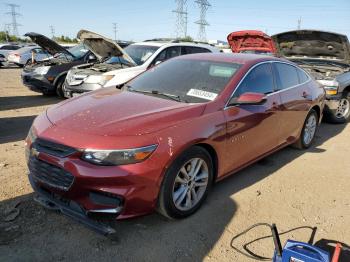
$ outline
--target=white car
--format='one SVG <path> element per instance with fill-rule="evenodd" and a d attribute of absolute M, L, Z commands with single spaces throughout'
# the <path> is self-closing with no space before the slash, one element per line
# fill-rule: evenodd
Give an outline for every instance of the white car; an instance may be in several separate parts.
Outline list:
<path fill-rule="evenodd" d="M 37 61 L 42 61 L 51 57 L 51 55 L 38 46 L 27 46 L 19 49 L 15 51 L 10 52 L 7 58 L 7 59 L 9 63 L 13 63 L 21 67 L 31 63 L 32 61 L 32 53 L 34 53 L 34 60 Z"/>
<path fill-rule="evenodd" d="M 220 50 L 210 45 L 187 42 L 171 41 L 163 41 L 151 40 L 132 44 L 123 49 L 123 56 L 113 56 L 101 63 L 80 65 L 74 67 L 68 72 L 64 87 L 64 93 L 67 98 L 104 87 L 113 87 L 120 86 L 145 71 L 149 68 L 170 58 L 186 54 L 201 53 L 218 53 Z M 113 54 L 112 43 L 113 41 L 96 34 L 93 39 L 101 38 L 100 43 L 108 42 L 111 49 L 109 53 Z M 97 45 L 93 45 L 88 42 L 92 39 L 82 40 L 87 46 L 91 45 L 90 49 L 94 54 L 98 56 Z M 114 50 L 120 49 L 120 46 L 113 46 Z M 107 44 L 100 45 L 106 47 Z M 105 54 L 107 50 L 103 50 Z"/>

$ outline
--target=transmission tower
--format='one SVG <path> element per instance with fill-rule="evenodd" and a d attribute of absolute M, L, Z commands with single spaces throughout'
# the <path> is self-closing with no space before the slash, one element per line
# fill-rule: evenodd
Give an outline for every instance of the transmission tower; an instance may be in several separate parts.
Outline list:
<path fill-rule="evenodd" d="M 53 40 L 55 37 L 55 30 L 54 26 L 50 25 L 50 29 L 52 37 Z"/>
<path fill-rule="evenodd" d="M 113 23 L 112 22 L 113 26 L 114 39 L 116 42 L 117 38 L 116 40 L 117 28 L 117 23 Z"/>
<path fill-rule="evenodd" d="M 202 41 L 206 41 L 206 26 L 209 26 L 209 24 L 206 20 L 206 13 L 208 9 L 211 5 L 207 0 L 195 0 L 195 3 L 197 3 L 200 9 L 200 18 L 198 21 L 194 22 L 199 25 L 198 38 L 198 40 Z"/>
<path fill-rule="evenodd" d="M 187 8 L 186 3 L 187 5 L 187 0 L 175 0 L 177 7 L 173 12 L 176 13 L 176 36 L 177 38 L 186 37 L 187 35 Z"/>
<path fill-rule="evenodd" d="M 21 25 L 17 23 L 17 17 L 20 16 L 21 16 L 21 14 L 16 12 L 16 8 L 18 8 L 21 6 L 14 4 L 6 4 L 10 9 L 12 11 L 5 13 L 12 16 L 12 23 L 9 24 L 12 26 L 12 34 L 16 36 L 19 36 L 18 30 L 18 26 L 22 26 Z"/>

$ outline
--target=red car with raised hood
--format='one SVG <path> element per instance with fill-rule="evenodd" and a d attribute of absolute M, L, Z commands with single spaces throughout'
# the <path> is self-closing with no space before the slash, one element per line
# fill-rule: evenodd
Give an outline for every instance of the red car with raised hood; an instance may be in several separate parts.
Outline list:
<path fill-rule="evenodd" d="M 276 55 L 276 48 L 274 42 L 270 36 L 261 31 L 255 30 L 244 30 L 242 31 L 238 31 L 230 33 L 227 37 L 227 39 L 233 53 L 250 53 L 255 54 Z"/>
<path fill-rule="evenodd" d="M 129 82 L 120 90 L 116 88 L 108 88 L 67 100 L 52 107 L 35 119 L 26 140 L 26 148 L 29 170 L 29 179 L 36 193 L 36 200 L 47 207 L 58 210 L 104 233 L 113 232 L 111 228 L 96 222 L 93 218 L 128 218 L 147 214 L 155 210 L 170 218 L 183 218 L 195 212 L 203 202 L 213 183 L 290 144 L 295 144 L 301 148 L 309 148 L 322 117 L 325 93 L 322 87 L 303 70 L 291 62 L 273 57 L 247 54 L 196 54 L 178 57 L 157 65 Z"/>

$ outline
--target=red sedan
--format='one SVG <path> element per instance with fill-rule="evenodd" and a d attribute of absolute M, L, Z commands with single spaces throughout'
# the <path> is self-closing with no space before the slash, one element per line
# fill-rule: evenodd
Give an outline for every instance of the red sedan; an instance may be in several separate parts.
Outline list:
<path fill-rule="evenodd" d="M 312 143 L 323 112 L 325 94 L 322 87 L 309 76 L 304 70 L 288 61 L 268 56 L 241 54 L 196 54 L 175 58 L 150 69 L 125 85 L 122 89 L 108 88 L 65 101 L 51 108 L 36 118 L 27 138 L 27 156 L 30 173 L 29 178 L 36 193 L 36 200 L 47 207 L 55 209 L 105 233 L 109 230 L 94 222 L 93 218 L 126 218 L 144 215 L 156 210 L 168 217 L 181 218 L 191 215 L 201 206 L 213 183 L 286 146 L 294 144 L 301 148 L 308 148 Z"/>

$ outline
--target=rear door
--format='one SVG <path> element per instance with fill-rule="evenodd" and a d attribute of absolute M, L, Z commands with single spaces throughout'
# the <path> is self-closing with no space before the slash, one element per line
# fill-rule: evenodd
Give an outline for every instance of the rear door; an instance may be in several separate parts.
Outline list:
<path fill-rule="evenodd" d="M 275 82 L 273 76 L 272 67 L 270 62 L 265 62 L 252 69 L 246 76 L 234 92 L 232 97 L 237 98 L 244 93 L 249 92 L 262 93 L 266 94 L 266 102 L 258 105 L 245 105 L 243 104 L 226 108 L 224 111 L 227 123 L 227 142 L 226 144 L 227 152 L 226 173 L 238 168 L 244 164 L 255 159 L 260 156 L 272 150 L 278 146 L 280 130 L 280 118 L 279 114 L 280 98 L 279 94 L 275 92 Z"/>
<path fill-rule="evenodd" d="M 308 85 L 310 81 L 309 77 L 301 70 L 295 66 L 287 63 L 277 62 L 273 62 L 273 69 L 275 74 L 276 82 L 281 98 L 281 143 L 287 143 L 291 142 L 298 137 L 303 125 L 311 104 L 311 91 Z"/>

